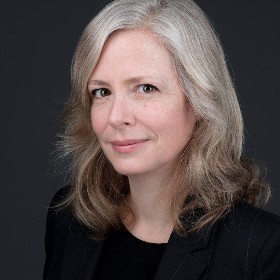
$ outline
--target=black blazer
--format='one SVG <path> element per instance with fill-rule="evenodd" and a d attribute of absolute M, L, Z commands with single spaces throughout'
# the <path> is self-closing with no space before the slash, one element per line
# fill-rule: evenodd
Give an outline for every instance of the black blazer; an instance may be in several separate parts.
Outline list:
<path fill-rule="evenodd" d="M 280 279 L 280 220 L 278 216 L 272 214 L 251 206 L 246 203 L 238 203 L 227 216 L 217 222 L 208 235 L 190 234 L 184 237 L 172 233 L 157 270 L 154 280 L 196 280 L 200 279 L 217 280 L 231 280 L 252 279 L 273 280 Z M 59 211 L 51 208 L 48 212 L 45 246 L 46 250 L 46 259 L 44 271 L 44 280 L 93 280 L 94 272 L 104 243 L 91 240 L 87 232 L 67 210 Z M 52 206 L 59 202 L 66 192 L 62 189 L 55 196 L 51 204 Z"/>

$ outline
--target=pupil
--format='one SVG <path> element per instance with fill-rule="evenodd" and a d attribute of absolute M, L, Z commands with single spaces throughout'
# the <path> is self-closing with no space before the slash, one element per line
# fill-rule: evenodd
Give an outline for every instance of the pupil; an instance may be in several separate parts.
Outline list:
<path fill-rule="evenodd" d="M 152 91 L 152 87 L 148 85 L 147 84 L 144 88 L 145 93 L 146 92 L 148 92 Z"/>

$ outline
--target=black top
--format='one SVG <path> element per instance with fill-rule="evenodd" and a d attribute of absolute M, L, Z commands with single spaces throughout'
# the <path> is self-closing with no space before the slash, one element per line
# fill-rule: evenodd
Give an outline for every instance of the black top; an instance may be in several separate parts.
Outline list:
<path fill-rule="evenodd" d="M 120 231 L 111 233 L 104 243 L 103 249 L 99 260 L 94 278 L 96 280 L 105 280 L 110 279 L 119 280 L 117 279 L 126 280 L 146 280 L 153 279 L 166 244 L 165 243 L 159 244 L 145 242 L 135 237 L 125 229 Z"/>

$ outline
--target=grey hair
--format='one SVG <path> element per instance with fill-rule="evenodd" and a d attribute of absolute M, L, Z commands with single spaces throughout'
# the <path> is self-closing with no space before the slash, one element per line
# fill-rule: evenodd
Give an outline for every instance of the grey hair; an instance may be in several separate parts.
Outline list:
<path fill-rule="evenodd" d="M 87 87 L 88 80 L 98 61 L 104 46 L 110 35 L 119 30 L 138 29 L 150 31 L 162 42 L 169 51 L 175 65 L 181 84 L 187 97 L 197 116 L 197 124 L 192 138 L 180 158 L 176 174 L 177 189 L 173 199 L 172 208 L 176 230 L 183 232 L 184 228 L 181 219 L 184 214 L 196 208 L 202 208 L 205 214 L 193 225 L 196 230 L 210 224 L 225 213 L 231 206 L 241 200 L 261 205 L 265 203 L 269 195 L 269 187 L 259 179 L 259 172 L 257 166 L 242 157 L 243 133 L 243 121 L 238 101 L 219 39 L 203 11 L 192 0 L 116 0 L 106 6 L 86 27 L 80 39 L 73 59 L 72 70 L 72 78 L 73 92 L 66 106 L 64 117 L 65 129 L 61 142 L 63 155 L 71 157 L 72 166 L 72 190 L 66 201 L 72 206 L 76 215 L 83 223 L 94 231 L 99 238 L 104 237 L 110 228 L 120 226 L 120 212 L 125 208 L 125 198 L 129 191 L 127 178 L 117 173 L 105 157 L 90 124 L 90 114 L 91 102 Z"/>

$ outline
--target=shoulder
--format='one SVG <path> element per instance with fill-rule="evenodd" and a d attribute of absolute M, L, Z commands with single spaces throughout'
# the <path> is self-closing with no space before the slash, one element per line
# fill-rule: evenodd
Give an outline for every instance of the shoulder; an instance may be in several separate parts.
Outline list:
<path fill-rule="evenodd" d="M 274 214 L 253 206 L 245 202 L 241 202 L 230 209 L 229 213 L 221 220 L 217 228 L 217 232 L 224 237 L 229 241 L 231 240 L 234 244 L 244 248 L 243 251 L 251 249 L 251 253 L 255 250 L 261 250 L 261 247 L 266 243 L 269 237 L 271 239 L 275 234 L 275 242 L 278 242 L 280 245 L 280 217 Z"/>
<path fill-rule="evenodd" d="M 65 186 L 57 191 L 54 195 L 50 203 L 50 205 L 48 209 L 47 220 L 47 226 L 51 224 L 53 225 L 51 226 L 55 226 L 55 224 L 63 224 L 67 219 L 71 212 L 70 206 L 64 203 L 70 192 L 70 186 Z"/>
<path fill-rule="evenodd" d="M 222 220 L 222 226 L 228 229 L 239 234 L 248 234 L 252 237 L 255 236 L 259 236 L 263 238 L 269 235 L 273 230 L 279 231 L 280 223 L 280 218 L 279 216 L 248 204 L 245 202 L 241 202 L 234 206 L 229 212 Z"/>
<path fill-rule="evenodd" d="M 65 224 L 67 227 L 72 226 L 70 227 L 77 225 L 78 222 L 73 213 L 71 202 L 68 201 L 71 194 L 71 186 L 67 185 L 58 190 L 54 195 L 50 203 L 50 205 L 48 211 L 48 219 L 52 220 L 53 227 L 54 226 L 62 228 Z"/>
<path fill-rule="evenodd" d="M 54 195 L 51 201 L 50 205 L 50 209 L 57 206 L 63 202 L 67 197 L 70 193 L 71 191 L 71 187 L 70 185 L 66 185 L 58 190 Z"/>
<path fill-rule="evenodd" d="M 46 226 L 46 239 L 50 239 L 50 236 L 53 241 L 61 242 L 65 242 L 65 237 L 69 235 L 69 234 L 74 235 L 87 234 L 87 230 L 78 220 L 74 214 L 73 207 L 72 209 L 72 204 L 67 201 L 71 193 L 71 186 L 65 186 L 56 192 L 52 199 L 48 210 Z"/>
<path fill-rule="evenodd" d="M 266 211 L 242 202 L 233 207 L 225 217 L 221 219 L 215 230 L 214 236 L 216 247 L 217 258 L 224 263 L 224 267 L 230 268 L 230 274 L 234 277 L 231 279 L 237 279 L 241 275 L 245 275 L 250 279 L 272 279 L 280 269 L 280 217 Z"/>

